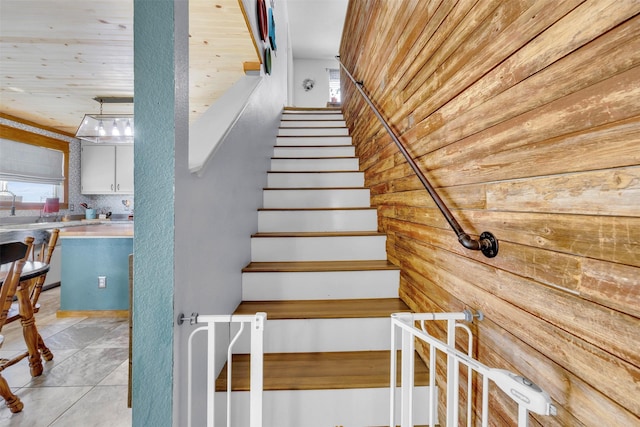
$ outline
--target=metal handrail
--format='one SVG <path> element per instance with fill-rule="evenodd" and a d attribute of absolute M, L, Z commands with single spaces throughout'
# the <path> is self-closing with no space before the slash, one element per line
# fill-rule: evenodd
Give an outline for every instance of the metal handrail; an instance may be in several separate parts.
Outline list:
<path fill-rule="evenodd" d="M 486 231 L 481 233 L 479 239 L 474 239 L 469 236 L 460 225 L 428 180 L 424 175 L 406 149 L 393 130 L 381 114 L 364 90 L 364 83 L 355 79 L 340 60 L 340 56 L 336 56 L 340 65 L 362 96 L 389 134 L 407 161 L 422 183 L 449 224 L 456 234 L 460 243 L 466 248 L 472 250 L 480 250 L 486 257 L 491 258 L 495 257 L 498 252 L 498 241 L 491 232 Z"/>

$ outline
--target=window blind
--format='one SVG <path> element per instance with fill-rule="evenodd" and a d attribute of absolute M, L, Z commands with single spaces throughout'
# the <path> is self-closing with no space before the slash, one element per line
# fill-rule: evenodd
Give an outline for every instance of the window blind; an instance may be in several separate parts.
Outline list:
<path fill-rule="evenodd" d="M 64 152 L 37 146 L 4 139 L 0 139 L 0 181 L 16 181 L 58 185 L 64 181 L 63 163 L 64 157 Z"/>

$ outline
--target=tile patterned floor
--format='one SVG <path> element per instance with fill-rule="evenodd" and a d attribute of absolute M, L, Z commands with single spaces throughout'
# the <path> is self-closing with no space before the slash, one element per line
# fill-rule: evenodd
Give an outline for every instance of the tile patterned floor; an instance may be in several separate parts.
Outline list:
<path fill-rule="evenodd" d="M 55 314 L 59 307 L 60 287 L 45 291 L 40 297 L 41 309 L 36 316 L 36 324 L 41 335 L 54 355 L 54 360 L 44 363 L 44 372 L 40 377 L 30 378 L 27 359 L 4 370 L 3 375 L 24 404 L 23 412 L 12 414 L 0 398 L 0 426 L 13 427 L 72 427 L 131 426 L 131 409 L 127 408 L 128 356 L 128 322 L 126 318 L 56 318 Z M 25 351 L 20 322 L 15 322 L 4 327 L 1 332 L 5 340 L 0 352 L 0 358 L 8 358 Z"/>

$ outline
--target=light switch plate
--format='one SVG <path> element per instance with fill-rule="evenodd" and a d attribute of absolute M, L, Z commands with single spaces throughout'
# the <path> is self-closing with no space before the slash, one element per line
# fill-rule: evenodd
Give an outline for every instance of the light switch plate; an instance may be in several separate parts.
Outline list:
<path fill-rule="evenodd" d="M 98 276 L 98 288 L 106 288 L 106 276 Z"/>

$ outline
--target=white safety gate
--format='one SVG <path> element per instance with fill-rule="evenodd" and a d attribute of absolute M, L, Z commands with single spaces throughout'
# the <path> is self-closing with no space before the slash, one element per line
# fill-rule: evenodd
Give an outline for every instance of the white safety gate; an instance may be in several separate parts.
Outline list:
<path fill-rule="evenodd" d="M 183 320 L 189 320 L 191 324 L 203 325 L 192 331 L 188 340 L 188 389 L 187 393 L 188 417 L 188 427 L 192 427 L 192 372 L 193 356 L 192 351 L 194 335 L 202 331 L 207 331 L 207 427 L 213 427 L 215 419 L 215 382 L 216 378 L 215 363 L 215 327 L 216 323 L 239 324 L 239 330 L 231 340 L 227 350 L 227 404 L 226 423 L 227 427 L 231 427 L 231 413 L 232 355 L 233 347 L 244 330 L 246 323 L 250 325 L 251 344 L 250 363 L 250 427 L 262 427 L 263 379 L 263 338 L 265 322 L 267 317 L 266 313 L 260 312 L 253 315 L 199 315 L 195 313 L 189 318 L 185 318 L 182 314 L 178 319 L 178 324 L 182 324 Z"/>
<path fill-rule="evenodd" d="M 482 376 L 482 426 L 487 427 L 489 418 L 489 380 L 495 384 L 518 404 L 518 427 L 528 427 L 528 411 L 543 415 L 556 415 L 556 409 L 547 393 L 526 378 L 502 369 L 490 368 L 472 358 L 470 354 L 464 354 L 455 348 L 455 338 L 456 328 L 465 330 L 469 336 L 468 349 L 472 350 L 472 334 L 468 326 L 456 321 L 461 320 L 472 321 L 474 317 L 482 318 L 481 314 L 475 316 L 469 311 L 455 313 L 392 313 L 391 343 L 390 398 L 390 425 L 396 425 L 396 384 L 397 352 L 396 333 L 401 333 L 401 376 L 400 423 L 401 427 L 413 427 L 414 360 L 416 339 L 423 341 L 429 349 L 429 426 L 434 427 L 437 422 L 437 393 L 434 392 L 436 379 L 436 359 L 438 351 L 446 355 L 447 361 L 446 426 L 458 426 L 459 415 L 460 365 L 467 366 L 467 403 L 466 412 L 467 426 L 472 426 L 472 372 Z M 446 321 L 447 343 L 440 341 L 427 332 L 425 321 Z M 421 329 L 415 326 L 416 321 L 420 323 Z"/>

